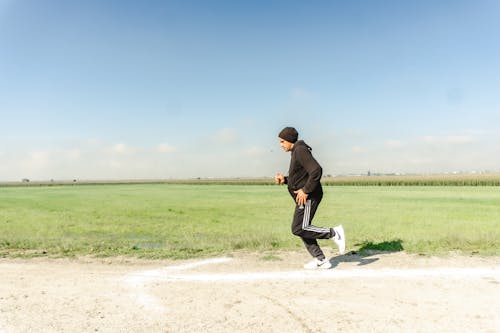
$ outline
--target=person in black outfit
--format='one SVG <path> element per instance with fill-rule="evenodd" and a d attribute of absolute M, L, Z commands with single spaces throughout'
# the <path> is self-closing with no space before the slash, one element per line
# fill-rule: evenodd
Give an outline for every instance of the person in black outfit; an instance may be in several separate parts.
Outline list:
<path fill-rule="evenodd" d="M 331 263 L 326 258 L 323 252 L 318 244 L 317 239 L 331 239 L 337 244 L 340 254 L 343 254 L 345 250 L 345 235 L 342 225 L 331 228 L 325 228 L 312 225 L 312 220 L 323 196 L 323 190 L 320 182 L 322 174 L 322 169 L 311 153 L 312 148 L 306 144 L 303 140 L 298 140 L 298 133 L 294 127 L 285 127 L 278 135 L 280 145 L 285 152 L 291 152 L 291 158 L 288 176 L 284 176 L 280 173 L 276 173 L 275 180 L 277 184 L 287 184 L 289 192 L 295 203 L 295 208 L 292 226 L 292 233 L 302 239 L 307 250 L 314 259 L 303 267 L 307 269 L 313 269 L 320 268 L 327 269 L 332 267 Z"/>

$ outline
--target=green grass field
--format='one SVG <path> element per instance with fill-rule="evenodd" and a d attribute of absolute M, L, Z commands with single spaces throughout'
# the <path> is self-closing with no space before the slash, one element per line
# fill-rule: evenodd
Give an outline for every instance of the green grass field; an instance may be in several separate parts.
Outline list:
<path fill-rule="evenodd" d="M 110 256 L 120 255 L 151 258 L 186 258 L 228 253 L 235 250 L 267 251 L 303 249 L 302 241 L 290 233 L 293 204 L 284 186 L 256 185 L 146 184 L 122 184 L 116 185 L 41 186 L 37 187 L 0 187 L 0 256 L 77 256 L 81 255 Z M 500 255 L 500 188 L 487 186 L 468 187 L 368 186 L 324 186 L 325 196 L 315 218 L 315 225 L 330 226 L 343 223 L 348 241 L 348 250 L 384 250 L 428 254 L 443 254 L 456 251 L 463 254 Z M 332 246 L 329 240 L 320 240 L 322 246 Z"/>

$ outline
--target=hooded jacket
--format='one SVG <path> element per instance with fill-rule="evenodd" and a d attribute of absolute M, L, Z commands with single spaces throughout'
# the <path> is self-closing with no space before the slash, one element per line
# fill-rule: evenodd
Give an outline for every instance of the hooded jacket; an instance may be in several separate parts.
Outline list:
<path fill-rule="evenodd" d="M 293 192 L 302 188 L 305 193 L 319 198 L 323 193 L 320 181 L 322 174 L 322 168 L 312 155 L 311 150 L 313 149 L 302 140 L 298 140 L 294 145 L 291 151 L 291 157 L 289 171 L 286 181 L 290 194 L 294 197 L 297 195 Z"/>

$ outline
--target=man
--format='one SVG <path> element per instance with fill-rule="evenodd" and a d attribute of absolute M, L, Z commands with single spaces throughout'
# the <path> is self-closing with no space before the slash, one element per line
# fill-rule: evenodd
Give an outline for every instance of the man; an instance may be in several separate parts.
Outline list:
<path fill-rule="evenodd" d="M 345 237 L 342 225 L 332 228 L 325 228 L 312 225 L 312 220 L 323 196 L 323 191 L 320 181 L 322 174 L 322 169 L 311 153 L 312 148 L 306 144 L 303 140 L 298 140 L 298 133 L 294 127 L 285 127 L 279 134 L 278 138 L 282 149 L 286 152 L 291 152 L 291 158 L 288 176 L 286 177 L 280 173 L 276 173 L 275 180 L 277 184 L 287 184 L 289 192 L 296 204 L 292 225 L 292 233 L 302 239 L 308 251 L 314 259 L 310 262 L 304 265 L 304 269 L 315 269 L 317 268 L 328 269 L 332 267 L 331 263 L 326 257 L 318 244 L 317 239 L 331 239 L 337 244 L 340 254 L 343 254 L 345 250 Z"/>

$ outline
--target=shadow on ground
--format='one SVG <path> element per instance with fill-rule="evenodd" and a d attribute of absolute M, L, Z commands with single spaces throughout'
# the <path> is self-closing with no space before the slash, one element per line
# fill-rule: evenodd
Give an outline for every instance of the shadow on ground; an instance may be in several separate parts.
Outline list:
<path fill-rule="evenodd" d="M 370 264 L 379 260 L 379 258 L 375 255 L 383 253 L 399 252 L 404 250 L 403 245 L 402 246 L 403 241 L 399 239 L 395 240 L 376 243 L 370 241 L 366 241 L 355 245 L 360 247 L 357 251 L 351 251 L 343 255 L 337 256 L 330 259 L 330 261 L 333 267 L 337 266 L 340 262 L 358 262 L 358 266 L 362 266 Z"/>

